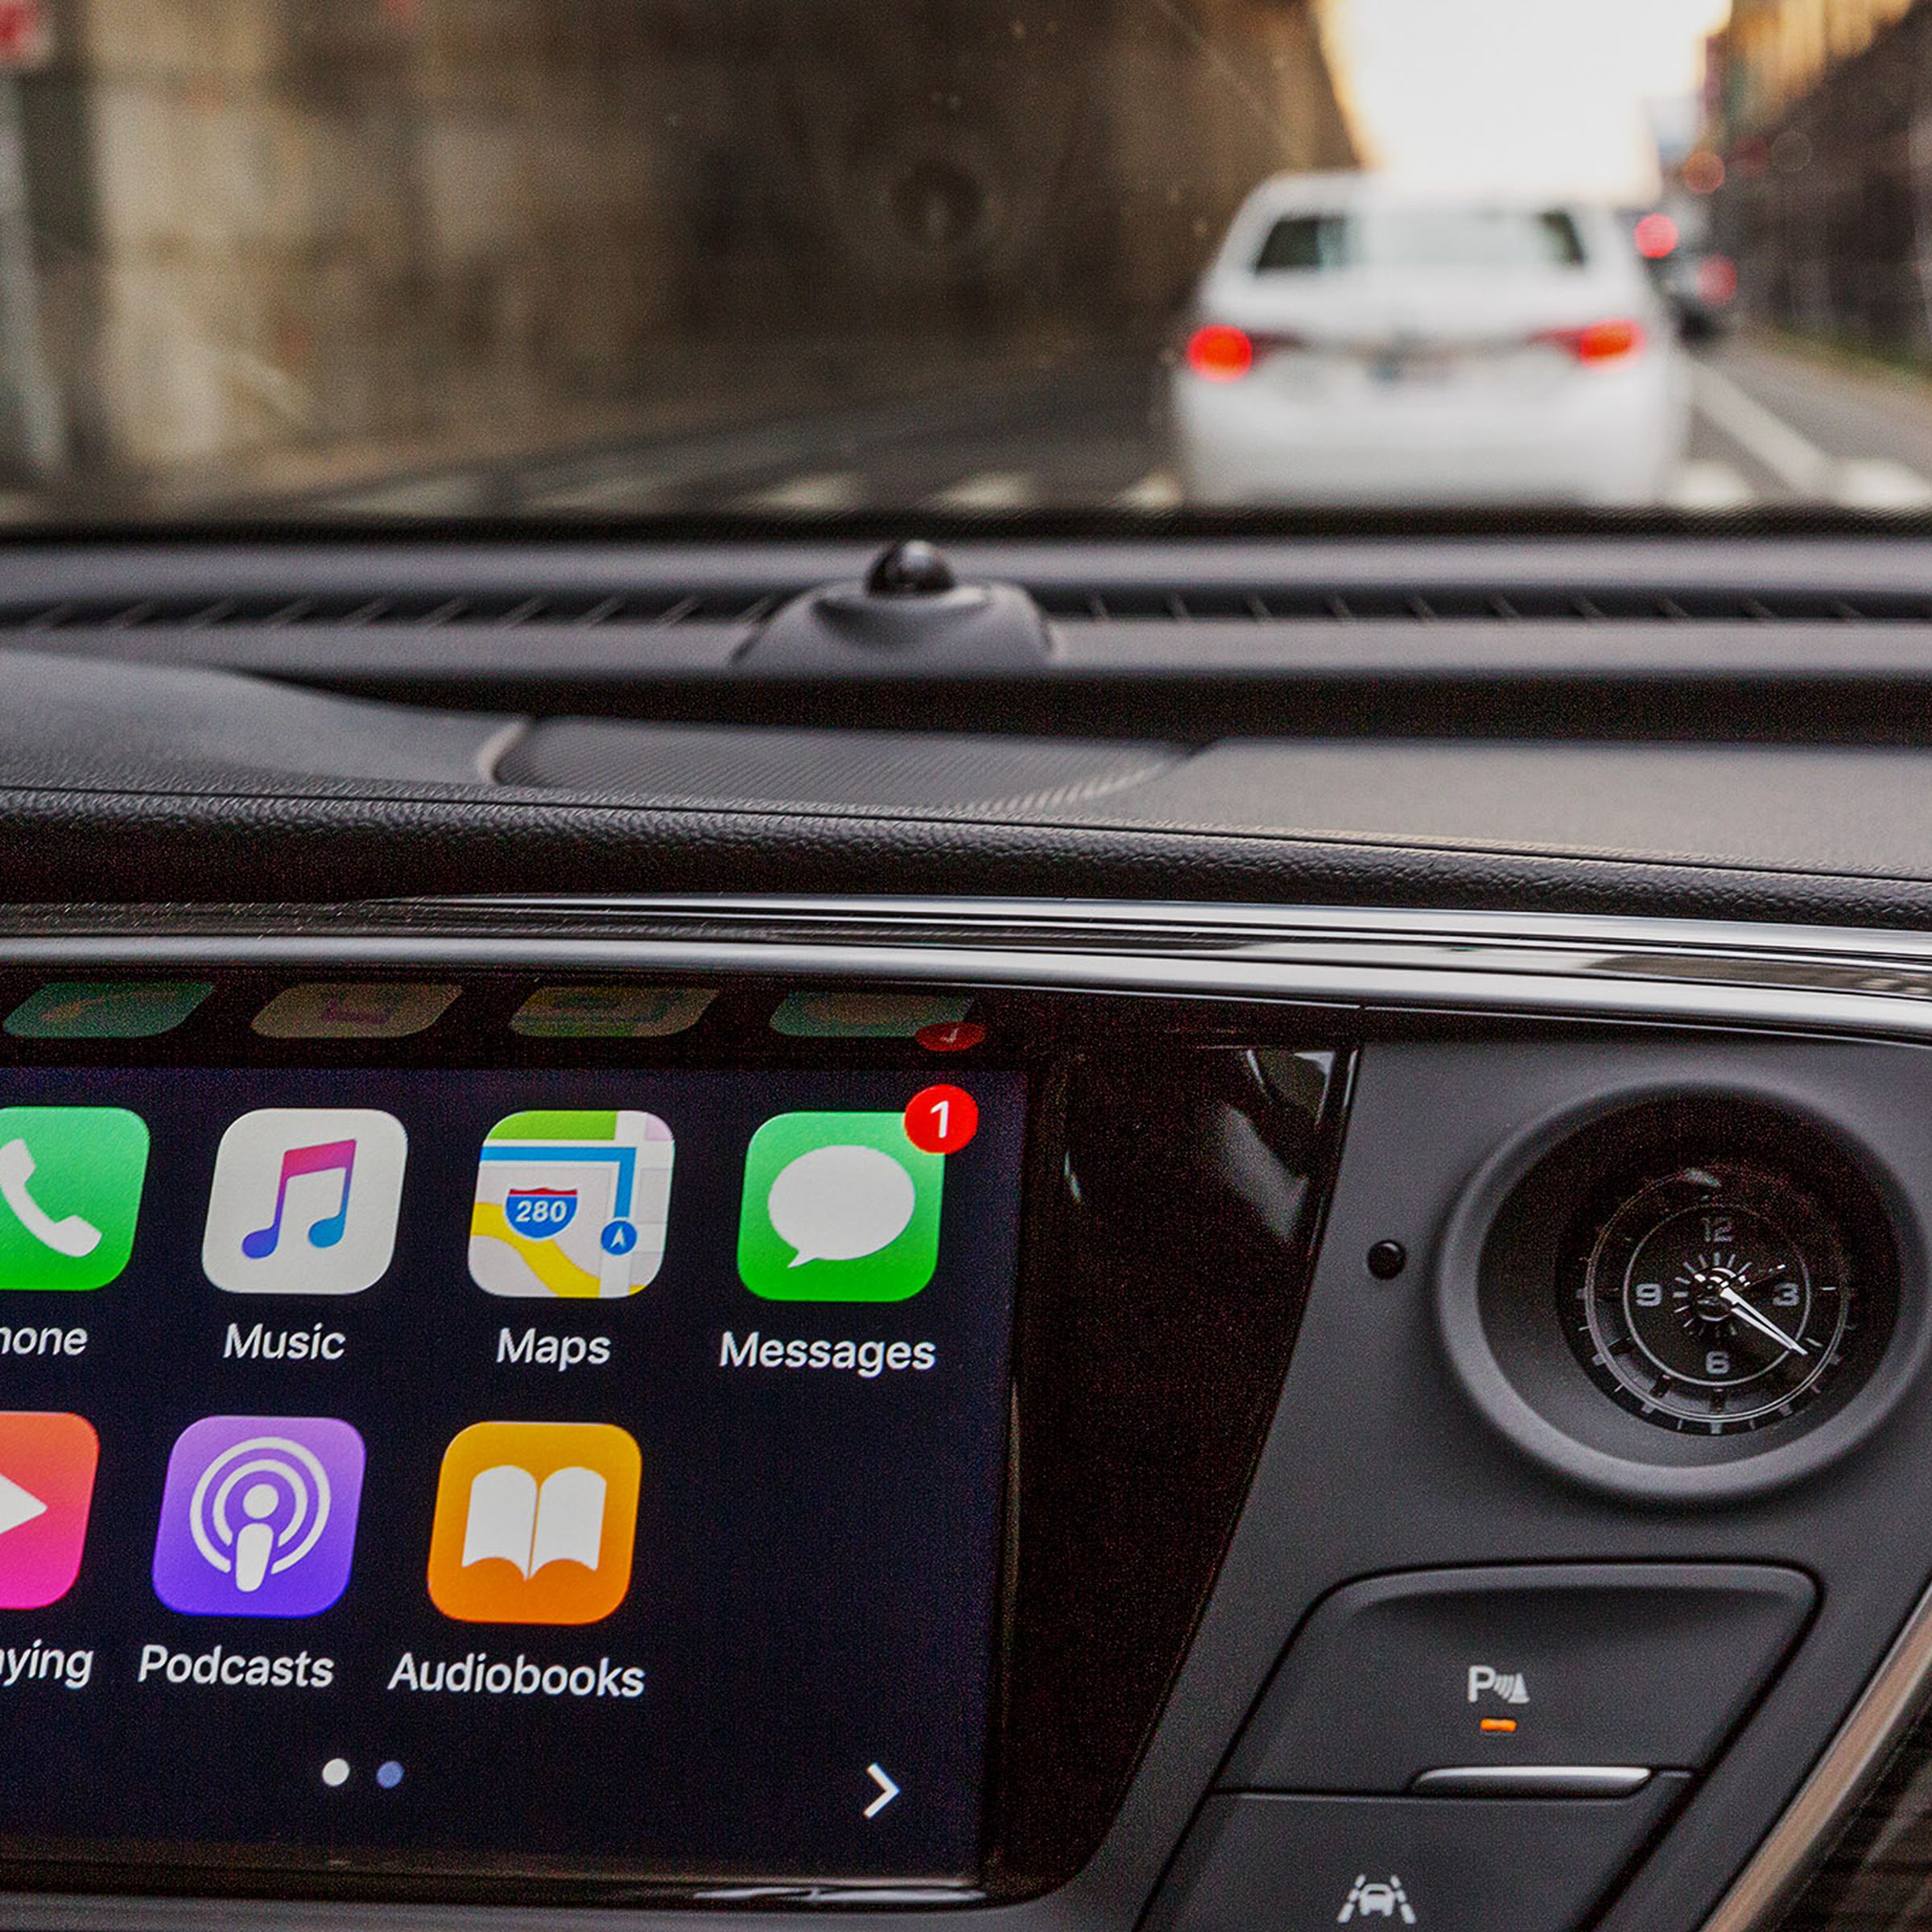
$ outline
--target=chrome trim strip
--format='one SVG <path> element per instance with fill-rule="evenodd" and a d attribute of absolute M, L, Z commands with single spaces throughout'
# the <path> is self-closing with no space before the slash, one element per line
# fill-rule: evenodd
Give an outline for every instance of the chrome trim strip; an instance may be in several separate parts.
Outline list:
<path fill-rule="evenodd" d="M 1438 1769 L 1419 1773 L 1409 1789 L 1417 1796 L 1534 1798 L 1624 1798 L 1641 1790 L 1651 1780 L 1653 1771 L 1644 1767 L 1593 1765 L 1481 1765 Z"/>
<path fill-rule="evenodd" d="M 759 973 L 786 978 L 840 976 L 1108 992 L 1259 998 L 1325 1008 L 1414 1009 L 1765 1028 L 1904 1038 L 1932 1038 L 1932 935 L 1646 919 L 1176 906 L 1132 907 L 1057 902 L 526 899 L 377 902 L 327 908 L 0 908 L 0 956 L 16 967 L 124 958 L 133 944 L 150 964 L 309 964 Z"/>
<path fill-rule="evenodd" d="M 1920 1600 L 1901 1633 L 1837 1732 L 1769 1833 L 1703 1924 L 1701 1932 L 1756 1932 L 1771 1926 L 1808 1876 L 1814 1860 L 1883 1770 L 1892 1751 L 1932 1698 L 1932 1589 Z"/>
<path fill-rule="evenodd" d="M 571 923 L 582 929 L 601 925 L 609 938 L 650 922 L 686 923 L 696 920 L 766 925 L 796 919 L 838 928 L 894 922 L 907 931 L 972 927 L 1026 937 L 1044 933 L 1138 935 L 1152 946 L 1179 936 L 1213 936 L 1225 945 L 1325 935 L 1509 941 L 1562 947 L 1646 944 L 1750 954 L 1853 954 L 1869 959 L 1932 958 L 1932 935 L 1914 931 L 1654 917 L 1398 908 L 1023 898 L 768 895 L 523 895 L 386 899 L 356 904 L 18 905 L 0 907 L 0 925 L 71 933 L 233 928 L 238 925 L 320 935 L 361 914 L 393 930 L 402 919 L 446 931 L 453 919 L 504 931 Z"/>
<path fill-rule="evenodd" d="M 1932 960 L 1932 933 L 1657 917 L 1377 907 L 964 898 L 685 895 L 507 895 L 382 902 L 391 913 L 417 907 L 516 919 L 630 920 L 706 916 L 728 920 L 807 919 L 844 925 L 896 920 L 906 927 L 972 925 L 1030 933 L 1140 934 L 1152 945 L 1178 935 L 1213 935 L 1227 944 L 1352 936 L 1496 943 L 1515 940 L 1542 947 L 1664 946 L 1682 951 Z"/>

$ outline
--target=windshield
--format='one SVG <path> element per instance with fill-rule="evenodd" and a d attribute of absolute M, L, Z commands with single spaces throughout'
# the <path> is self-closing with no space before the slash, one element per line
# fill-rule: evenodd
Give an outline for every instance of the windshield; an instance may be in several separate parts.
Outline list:
<path fill-rule="evenodd" d="M 1932 315 L 1922 236 L 1932 217 L 1932 6 L 1897 0 L 208 0 L 193 6 L 9 0 L 0 9 L 0 514 L 14 526 L 109 520 L 1018 517 L 1037 512 L 1637 510 L 1703 514 L 1785 504 L 1891 514 L 1932 510 Z"/>

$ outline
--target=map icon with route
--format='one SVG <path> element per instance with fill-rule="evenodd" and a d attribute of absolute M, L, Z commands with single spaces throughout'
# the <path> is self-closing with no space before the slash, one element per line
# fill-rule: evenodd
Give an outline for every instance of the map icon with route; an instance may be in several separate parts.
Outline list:
<path fill-rule="evenodd" d="M 663 1261 L 675 1150 L 673 1135 L 663 1121 L 646 1112 L 572 1111 L 518 1112 L 495 1125 L 481 1148 L 469 1251 L 472 1278 L 489 1293 L 508 1298 L 621 1298 L 637 1293 L 654 1278 Z"/>

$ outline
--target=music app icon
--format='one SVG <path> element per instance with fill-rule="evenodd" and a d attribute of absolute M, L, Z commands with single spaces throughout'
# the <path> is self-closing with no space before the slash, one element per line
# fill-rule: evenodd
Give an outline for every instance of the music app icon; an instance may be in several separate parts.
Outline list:
<path fill-rule="evenodd" d="M 232 1294 L 351 1294 L 369 1289 L 387 1270 L 393 1253 L 407 1148 L 406 1132 L 394 1117 L 376 1110 L 269 1108 L 242 1115 L 225 1130 L 217 1155 L 203 1245 L 204 1269 L 214 1285 Z"/>

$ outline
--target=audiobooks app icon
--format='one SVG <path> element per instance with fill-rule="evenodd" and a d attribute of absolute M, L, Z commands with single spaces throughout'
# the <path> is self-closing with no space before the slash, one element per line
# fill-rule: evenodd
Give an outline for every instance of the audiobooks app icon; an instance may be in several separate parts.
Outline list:
<path fill-rule="evenodd" d="M 464 1622 L 579 1625 L 600 1620 L 617 1609 L 630 1586 L 642 1472 L 639 1446 L 625 1430 L 607 1424 L 495 1422 L 473 1424 L 452 1441 L 442 1463 L 428 1567 L 428 1594 L 444 1615 Z"/>

